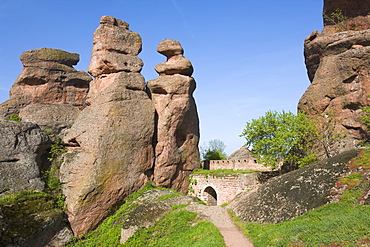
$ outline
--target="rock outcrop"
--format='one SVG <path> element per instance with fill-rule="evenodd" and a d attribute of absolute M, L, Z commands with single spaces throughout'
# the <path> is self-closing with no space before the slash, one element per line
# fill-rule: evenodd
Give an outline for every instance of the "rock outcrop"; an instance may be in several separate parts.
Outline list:
<path fill-rule="evenodd" d="M 71 53 L 57 49 L 41 48 L 42 49 L 31 50 L 23 52 L 20 58 L 24 67 L 23 70 L 14 83 L 10 91 L 10 99 L 0 105 L 0 116 L 8 116 L 12 114 L 18 114 L 19 110 L 30 104 L 40 104 L 59 103 L 70 104 L 81 109 L 84 107 L 89 84 L 91 78 L 86 72 L 74 70 L 73 65 L 77 64 L 79 60 L 79 55 L 75 53 Z"/>
<path fill-rule="evenodd" d="M 0 242 L 2 247 L 12 247 L 55 246 L 62 246 L 72 238 L 73 236 L 67 226 L 68 225 L 65 214 L 63 212 L 55 203 L 54 198 L 45 193 L 37 192 L 23 192 L 4 202 L 0 202 Z M 60 233 L 55 236 L 56 231 Z"/>
<path fill-rule="evenodd" d="M 336 32 L 344 31 L 349 30 L 357 30 L 355 31 L 370 29 L 370 0 L 325 0 L 323 12 L 324 16 L 324 26 L 323 34 L 332 34 Z M 332 15 L 334 12 L 334 16 Z"/>
<path fill-rule="evenodd" d="M 339 177 L 346 173 L 349 169 L 347 163 L 359 153 L 359 150 L 350 150 L 322 162 L 310 165 L 269 180 L 263 185 L 257 189 L 249 192 L 242 192 L 226 207 L 231 210 L 244 221 L 248 222 L 271 223 L 277 223 L 286 221 L 325 204 L 330 201 L 331 190 L 335 185 Z"/>
<path fill-rule="evenodd" d="M 42 165 L 46 160 L 47 150 L 50 146 L 50 139 L 36 124 L 4 120 L 6 121 L 0 121 L 0 175 L 0 197 L 1 197 L 7 194 L 15 193 L 26 190 L 31 190 L 42 191 L 44 188 L 44 183 L 40 177 L 40 169 Z"/>
<path fill-rule="evenodd" d="M 191 76 L 193 70 L 192 65 L 188 59 L 184 58 L 182 45 L 177 41 L 169 39 L 164 39 L 158 46 L 157 51 L 167 57 L 167 61 L 155 66 L 155 70 L 159 73 L 159 77 L 148 82 L 148 87 L 150 90 L 154 107 L 156 111 L 157 125 L 155 152 L 155 157 L 154 180 L 156 185 L 175 189 L 185 193 L 187 192 L 188 183 L 187 179 L 191 171 L 199 167 L 199 153 L 198 149 L 199 135 L 199 121 L 195 102 L 192 94 L 196 86 L 195 81 Z"/>
<path fill-rule="evenodd" d="M 47 133 L 51 133 L 55 135 L 60 135 L 65 130 L 71 128 L 80 111 L 78 108 L 70 104 L 31 104 L 20 110 L 19 115 L 23 121 L 37 124 L 41 129 Z"/>
<path fill-rule="evenodd" d="M 61 178 L 63 185 L 63 192 L 66 196 L 66 203 L 68 210 L 68 218 L 75 235 L 80 235 L 94 229 L 108 213 L 110 208 L 123 203 L 127 196 L 141 188 L 151 175 L 154 155 L 153 147 L 154 121 L 154 110 L 152 102 L 146 92 L 142 90 L 146 81 L 140 73 L 142 62 L 136 55 L 141 51 L 141 39 L 138 34 L 129 30 L 127 23 L 112 17 L 103 16 L 100 21 L 100 25 L 94 33 L 94 38 L 91 63 L 88 71 L 96 78 L 91 82 L 88 97 L 88 106 L 81 111 L 72 127 L 65 136 L 64 141 L 69 147 L 70 151 L 64 155 L 64 162 L 61 167 Z"/>
<path fill-rule="evenodd" d="M 127 218 L 123 224 L 122 228 L 121 233 L 120 243 L 122 244 L 126 242 L 128 238 L 135 234 L 137 230 L 144 227 L 147 228 L 152 225 L 159 220 L 165 215 L 171 211 L 172 206 L 177 205 L 182 205 L 200 201 L 197 197 L 185 196 L 171 196 L 171 194 L 175 195 L 173 191 L 166 190 L 160 189 L 155 189 L 143 193 L 140 197 L 138 197 L 135 201 L 138 205 L 133 211 L 128 214 Z M 169 199 L 158 201 L 157 200 L 166 195 L 170 197 Z"/>
<path fill-rule="evenodd" d="M 251 151 L 246 147 L 241 147 L 240 149 L 232 153 L 228 158 L 228 160 L 236 160 L 240 159 L 251 160 L 255 160 L 257 159 L 253 157 Z"/>
<path fill-rule="evenodd" d="M 358 118 L 362 115 L 360 107 L 369 105 L 370 101 L 368 97 L 370 93 L 370 29 L 359 31 L 345 31 L 332 34 L 319 33 L 315 31 L 305 39 L 304 50 L 306 67 L 311 84 L 301 98 L 298 105 L 298 110 L 306 113 L 311 117 L 323 115 L 330 115 L 336 123 L 336 127 L 337 131 L 346 133 L 347 137 L 342 140 L 339 146 L 333 147 L 336 153 L 356 147 L 359 141 L 368 138 L 367 129 Z M 328 9 L 344 6 L 352 6 L 347 14 L 356 15 L 356 8 L 351 5 L 356 4 L 368 3 L 368 1 L 325 1 L 325 8 Z M 341 6 L 336 4 L 341 2 Z M 343 13 L 347 10 L 343 8 Z M 369 3 L 366 8 L 369 9 Z"/>

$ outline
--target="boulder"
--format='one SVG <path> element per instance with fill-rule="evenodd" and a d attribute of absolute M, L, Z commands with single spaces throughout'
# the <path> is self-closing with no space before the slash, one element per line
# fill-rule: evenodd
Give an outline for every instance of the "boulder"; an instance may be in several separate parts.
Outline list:
<path fill-rule="evenodd" d="M 240 149 L 231 154 L 228 158 L 228 160 L 237 160 L 241 159 L 250 160 L 255 160 L 257 159 L 253 157 L 251 151 L 246 147 L 241 147 Z"/>
<path fill-rule="evenodd" d="M 44 188 L 44 183 L 40 177 L 40 169 L 43 163 L 45 162 L 47 154 L 47 150 L 50 146 L 51 142 L 47 135 L 35 124 L 31 123 L 19 122 L 6 120 L 4 121 L 0 121 L 0 146 L 2 147 L 0 150 L 0 197 L 1 197 L 7 194 L 11 194 L 26 190 L 31 190 L 42 191 Z"/>
<path fill-rule="evenodd" d="M 0 200 L 0 240 L 1 246 L 8 247 L 25 247 L 48 246 L 63 246 L 72 238 L 71 231 L 69 230 L 66 217 L 62 210 L 56 206 L 54 198 L 47 194 L 39 192 L 23 192 L 13 196 L 4 202 Z"/>
<path fill-rule="evenodd" d="M 7 116 L 13 114 L 18 114 L 19 110 L 30 104 L 37 104 L 60 103 L 70 104 L 81 109 L 85 106 L 85 101 L 91 78 L 86 72 L 74 70 L 73 65 L 76 65 L 79 60 L 79 55 L 75 53 L 71 53 L 57 49 L 41 48 L 42 49 L 31 50 L 23 52 L 20 58 L 24 67 L 23 70 L 14 83 L 10 91 L 10 99 L 0 105 L 0 116 Z"/>
<path fill-rule="evenodd" d="M 187 194 L 188 182 L 188 177 L 192 170 L 199 168 L 199 153 L 198 149 L 199 135 L 199 121 L 195 102 L 192 94 L 196 87 L 195 80 L 190 76 L 193 70 L 190 61 L 183 57 L 183 50 L 179 42 L 172 40 L 164 39 L 158 46 L 157 51 L 167 57 L 167 62 L 157 65 L 156 69 L 160 76 L 157 78 L 148 82 L 148 87 L 150 90 L 154 107 L 156 111 L 157 119 L 157 126 L 155 152 L 154 180 L 157 186 L 175 189 Z"/>
<path fill-rule="evenodd" d="M 154 131 L 154 109 L 148 94 L 143 89 L 145 82 L 137 67 L 133 68 L 128 66 L 124 69 L 117 68 L 113 69 L 102 67 L 107 61 L 120 66 L 121 61 L 130 61 L 141 49 L 141 39 L 139 35 L 129 30 L 127 23 L 112 17 L 103 16 L 100 21 L 100 25 L 95 32 L 91 63 L 88 69 L 95 77 L 91 84 L 91 89 L 88 95 L 88 106 L 81 111 L 71 128 L 63 139 L 70 150 L 64 156 L 64 160 L 60 170 L 68 213 L 68 217 L 74 234 L 78 236 L 95 228 L 107 215 L 110 208 L 123 203 L 127 196 L 141 188 L 151 177 L 153 167 L 154 151 L 152 146 Z M 136 57 L 135 62 L 140 60 Z"/>
<path fill-rule="evenodd" d="M 305 61 L 309 77 L 311 84 L 300 99 L 298 106 L 298 111 L 307 113 L 311 117 L 327 115 L 332 116 L 336 124 L 335 129 L 348 135 L 335 146 L 331 149 L 336 153 L 355 148 L 361 140 L 369 138 L 366 126 L 357 118 L 361 116 L 361 107 L 369 105 L 370 101 L 368 97 L 370 93 L 370 30 L 365 30 L 361 31 L 347 31 L 328 35 L 320 34 L 316 31 L 306 38 L 304 46 Z"/>
<path fill-rule="evenodd" d="M 153 225 L 158 221 L 165 215 L 171 211 L 172 206 L 184 204 L 189 204 L 200 200 L 195 197 L 187 196 L 178 196 L 172 197 L 162 201 L 157 201 L 160 197 L 166 195 L 173 194 L 174 192 L 167 190 L 155 189 L 146 192 L 134 201 L 139 204 L 133 211 L 128 214 L 127 218 L 123 224 L 122 228 L 121 233 L 120 243 L 122 244 L 126 242 L 128 238 L 135 234 L 137 230 L 144 227 L 147 228 Z"/>
<path fill-rule="evenodd" d="M 268 180 L 265 184 L 258 188 L 249 192 L 242 192 L 226 207 L 231 210 L 244 221 L 248 222 L 269 223 L 280 223 L 294 218 L 308 211 L 319 207 L 330 202 L 331 189 L 334 187 L 339 177 L 346 173 L 349 169 L 347 166 L 348 162 L 358 154 L 360 150 L 350 150 L 319 163 L 313 164 Z"/>
<path fill-rule="evenodd" d="M 37 124 L 45 133 L 57 135 L 61 134 L 63 130 L 69 129 L 71 127 L 80 111 L 77 107 L 69 104 L 31 104 L 20 110 L 19 115 L 23 121 Z"/>

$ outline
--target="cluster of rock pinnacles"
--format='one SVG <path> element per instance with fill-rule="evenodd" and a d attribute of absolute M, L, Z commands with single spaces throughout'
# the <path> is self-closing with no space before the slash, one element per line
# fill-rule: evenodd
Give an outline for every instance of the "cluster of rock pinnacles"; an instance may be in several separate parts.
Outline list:
<path fill-rule="evenodd" d="M 43 130 L 52 131 L 61 137 L 68 150 L 63 156 L 63 161 L 60 168 L 60 176 L 66 201 L 68 219 L 75 235 L 80 235 L 94 229 L 107 215 L 111 207 L 122 203 L 128 195 L 140 189 L 147 181 L 153 181 L 156 185 L 174 189 L 186 193 L 188 186 L 188 177 L 191 171 L 199 167 L 199 121 L 193 94 L 195 82 L 191 76 L 193 71 L 192 64 L 183 55 L 183 49 L 179 42 L 166 38 L 158 45 L 158 52 L 166 56 L 167 61 L 156 66 L 159 77 L 147 83 L 140 73 L 144 62 L 137 56 L 142 50 L 142 40 L 138 34 L 129 30 L 127 23 L 113 17 L 103 16 L 94 34 L 91 61 L 88 70 L 93 79 L 86 72 L 76 71 L 72 66 L 80 60 L 78 55 L 54 49 L 43 48 L 24 52 L 21 57 L 24 68 L 12 87 L 9 100 L 0 105 L 0 113 L 4 116 L 19 114 L 22 119 L 39 125 Z M 27 189 L 42 189 L 42 182 L 33 174 L 36 186 Z M 47 141 L 34 145 L 44 146 Z M 8 191 L 17 192 L 9 187 Z"/>

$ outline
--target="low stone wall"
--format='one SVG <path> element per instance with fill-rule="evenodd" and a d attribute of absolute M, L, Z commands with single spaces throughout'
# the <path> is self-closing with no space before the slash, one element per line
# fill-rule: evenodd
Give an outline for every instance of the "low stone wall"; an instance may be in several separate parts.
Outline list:
<path fill-rule="evenodd" d="M 204 174 L 192 174 L 190 177 L 191 181 L 190 182 L 189 193 L 190 195 L 198 197 L 209 205 L 220 205 L 231 202 L 235 197 L 235 196 L 241 192 L 248 191 L 258 187 L 261 185 L 258 178 L 260 173 L 251 173 L 249 174 L 231 174 L 219 177 L 214 175 Z"/>
<path fill-rule="evenodd" d="M 270 168 L 258 163 L 256 159 L 237 159 L 235 160 L 210 160 L 206 169 L 212 170 L 223 169 L 239 170 L 243 170 L 248 171 L 246 170 L 257 171 L 271 171 L 271 168 Z"/>

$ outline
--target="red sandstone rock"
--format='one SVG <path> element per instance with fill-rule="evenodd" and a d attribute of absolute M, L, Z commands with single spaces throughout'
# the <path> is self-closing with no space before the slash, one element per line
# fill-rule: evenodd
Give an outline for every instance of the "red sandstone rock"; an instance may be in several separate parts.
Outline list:
<path fill-rule="evenodd" d="M 353 30 L 359 31 L 363 30 L 370 29 L 370 0 L 325 0 L 323 12 L 324 16 L 330 17 L 332 13 L 336 13 L 338 11 L 347 19 L 341 23 L 337 19 L 334 23 L 327 18 L 324 19 L 324 26 L 323 34 L 332 34 L 340 31 Z"/>
<path fill-rule="evenodd" d="M 154 129 L 154 110 L 151 100 L 143 88 L 145 81 L 139 72 L 143 63 L 137 62 L 133 67 L 127 66 L 123 69 L 119 68 L 121 61 L 142 61 L 134 56 L 141 50 L 141 39 L 139 35 L 129 30 L 127 23 L 112 17 L 105 16 L 100 19 L 101 24 L 97 29 L 94 35 L 94 43 L 91 63 L 88 70 L 96 77 L 91 83 L 91 89 L 88 95 L 88 106 L 82 111 L 64 139 L 65 143 L 69 144 L 70 150 L 64 157 L 64 162 L 61 167 L 61 177 L 68 210 L 68 217 L 75 235 L 80 235 L 94 229 L 107 215 L 111 207 L 123 203 L 127 196 L 141 188 L 150 177 L 153 164 L 154 152 L 152 144 Z"/>
<path fill-rule="evenodd" d="M 85 72 L 75 70 L 72 66 L 76 64 L 79 60 L 79 55 L 75 53 L 71 53 L 56 49 L 42 48 L 43 49 L 31 50 L 22 53 L 20 58 L 24 66 L 23 70 L 14 83 L 10 91 L 10 99 L 0 105 L 0 114 L 4 116 L 20 112 L 19 110 L 30 104 L 42 104 L 57 103 L 70 104 L 81 109 L 84 107 L 86 97 L 91 77 Z"/>
<path fill-rule="evenodd" d="M 299 111 L 305 112 L 310 116 L 333 113 L 338 122 L 336 129 L 339 131 L 343 131 L 349 135 L 334 149 L 338 152 L 350 149 L 356 147 L 360 140 L 368 138 L 367 129 L 358 118 L 361 114 L 360 107 L 369 105 L 370 85 L 370 30 L 363 30 L 361 31 L 348 31 L 331 34 L 321 34 L 315 31 L 306 38 L 304 47 L 305 61 L 309 77 L 312 82 L 300 100 L 298 106 Z M 356 18 L 356 11 L 353 4 L 360 4 L 360 1 L 324 1 L 326 10 L 339 7 L 350 6 L 347 13 L 351 17 Z M 368 1 L 361 1 L 361 3 L 366 2 L 368 10 L 370 6 Z"/>
<path fill-rule="evenodd" d="M 188 177 L 191 171 L 199 167 L 199 153 L 198 149 L 199 135 L 199 121 L 196 106 L 192 94 L 195 89 L 195 82 L 193 78 L 189 77 L 192 72 L 192 67 L 189 60 L 188 66 L 182 67 L 181 60 L 186 59 L 182 57 L 183 50 L 179 42 L 165 39 L 159 45 L 157 51 L 167 56 L 167 62 L 160 65 L 160 70 L 156 65 L 156 70 L 160 73 L 159 77 L 148 82 L 148 86 L 151 92 L 154 107 L 158 116 L 157 131 L 157 142 L 155 148 L 155 153 L 154 180 L 156 185 L 175 189 L 185 193 L 187 192 L 188 184 Z M 180 60 L 180 64 L 175 63 Z"/>

